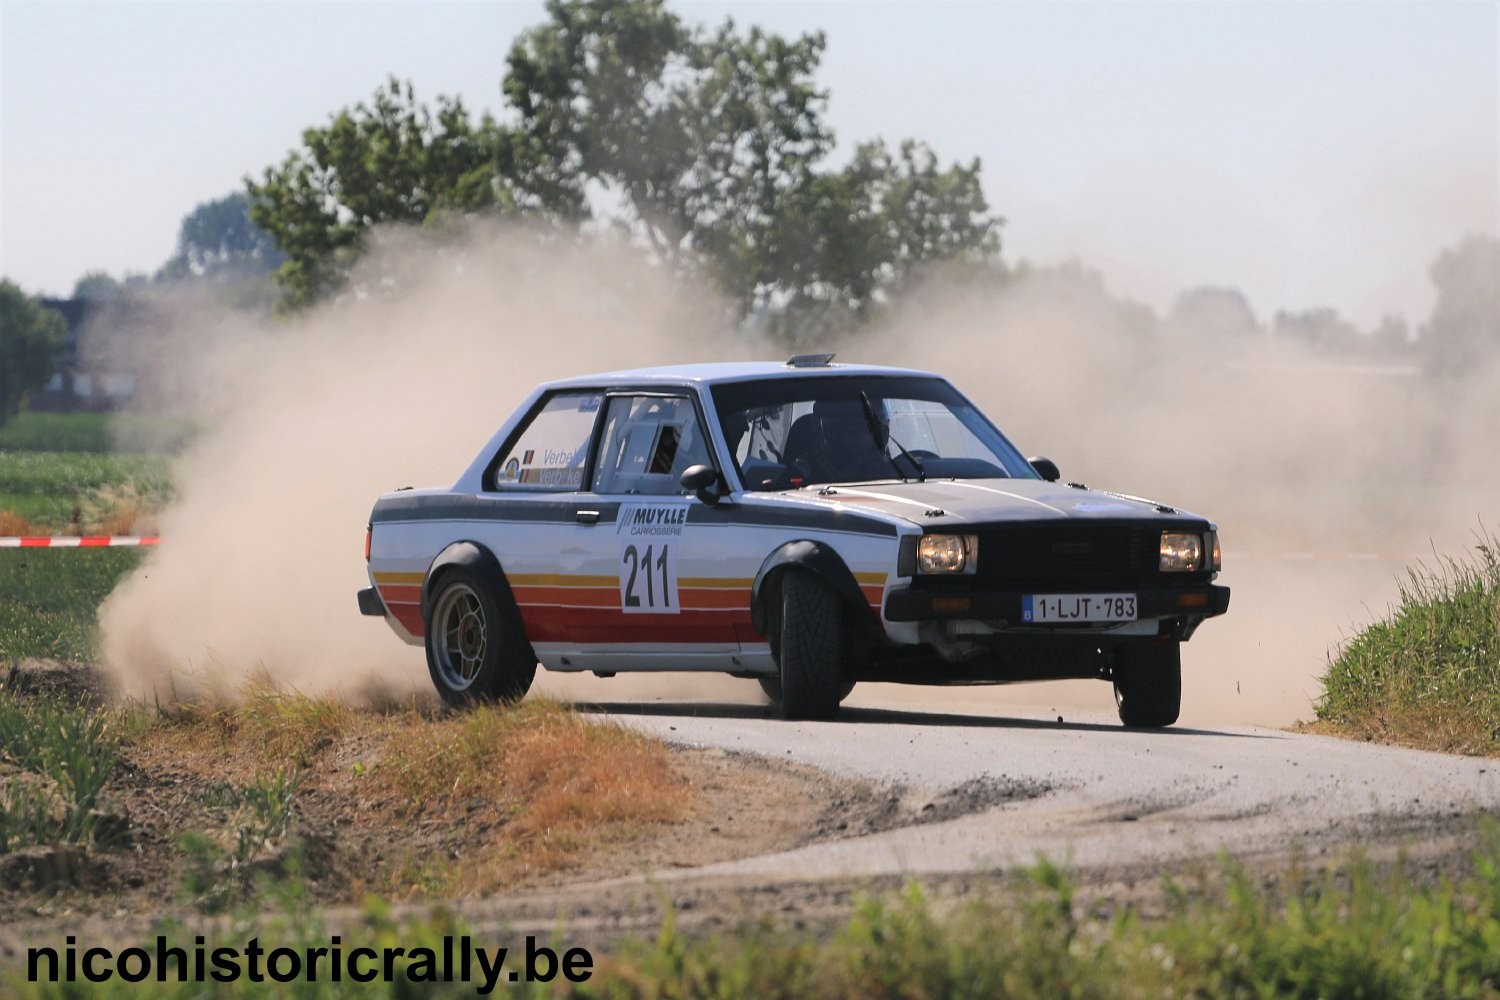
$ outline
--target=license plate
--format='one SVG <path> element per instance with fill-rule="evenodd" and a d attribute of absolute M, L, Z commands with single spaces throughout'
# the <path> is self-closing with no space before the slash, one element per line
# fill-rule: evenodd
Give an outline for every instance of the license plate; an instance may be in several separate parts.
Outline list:
<path fill-rule="evenodd" d="M 1058 623 L 1077 622 L 1125 622 L 1137 620 L 1137 594 L 1035 594 L 1023 596 L 1022 615 L 1024 622 Z"/>

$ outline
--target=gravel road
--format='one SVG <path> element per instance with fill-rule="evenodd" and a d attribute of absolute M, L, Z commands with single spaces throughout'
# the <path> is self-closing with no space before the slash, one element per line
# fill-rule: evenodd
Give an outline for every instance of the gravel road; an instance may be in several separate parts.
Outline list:
<path fill-rule="evenodd" d="M 1127 730 L 1110 717 L 1069 717 L 1063 722 L 1034 710 L 997 711 L 960 702 L 915 710 L 883 707 L 867 698 L 832 723 L 787 723 L 752 707 L 697 703 L 602 706 L 614 717 L 682 745 L 716 747 L 810 764 L 838 775 L 875 781 L 899 790 L 903 803 L 917 812 L 968 791 L 983 795 L 979 810 L 942 822 L 923 823 L 674 874 L 670 877 L 737 875 L 795 879 L 982 870 L 1031 863 L 1040 854 L 1081 866 L 1149 864 L 1229 853 L 1237 855 L 1323 850 L 1333 845 L 1438 835 L 1476 813 L 1500 809 L 1500 761 L 1449 756 L 1260 728 L 1173 728 L 1159 731 Z"/>

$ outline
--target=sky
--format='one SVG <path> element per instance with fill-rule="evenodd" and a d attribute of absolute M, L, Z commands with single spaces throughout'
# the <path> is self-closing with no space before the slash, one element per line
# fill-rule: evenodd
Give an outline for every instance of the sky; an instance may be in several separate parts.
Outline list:
<path fill-rule="evenodd" d="M 727 17 L 788 35 L 822 29 L 829 41 L 819 75 L 842 158 L 860 140 L 921 138 L 946 162 L 981 158 L 986 197 L 1005 222 L 1001 239 L 1006 262 L 1056 263 L 1076 259 L 1102 271 L 1111 290 L 1165 311 L 1179 292 L 1201 284 L 1241 288 L 1262 320 L 1279 311 L 1331 306 L 1367 330 L 1391 313 L 1419 326 L 1432 307 L 1429 264 L 1468 233 L 1500 234 L 1500 2 L 1463 2 L 1144 2 L 679 2 L 671 6 L 689 20 L 713 26 Z M 500 89 L 505 55 L 518 33 L 546 19 L 540 2 L 91 2 L 0 0 L 0 274 L 34 294 L 65 295 L 87 271 L 151 273 L 172 254 L 182 216 L 283 159 L 308 127 L 369 96 L 390 73 L 414 83 L 419 99 L 459 94 L 472 111 L 504 112 Z"/>

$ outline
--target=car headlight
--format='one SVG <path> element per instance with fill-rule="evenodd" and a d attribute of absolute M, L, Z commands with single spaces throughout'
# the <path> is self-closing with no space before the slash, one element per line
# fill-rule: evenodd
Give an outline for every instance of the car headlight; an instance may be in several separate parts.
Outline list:
<path fill-rule="evenodd" d="M 1210 545 L 1211 553 L 1211 568 L 1216 573 L 1222 571 L 1222 558 L 1219 538 L 1216 531 L 1212 531 L 1209 536 L 1211 541 Z"/>
<path fill-rule="evenodd" d="M 917 569 L 920 574 L 974 574 L 977 563 L 977 536 L 956 534 L 930 534 L 920 538 L 917 548 Z"/>
<path fill-rule="evenodd" d="M 1163 532 L 1161 536 L 1159 567 L 1162 572 L 1191 572 L 1203 569 L 1204 545 L 1203 537 L 1196 533 L 1174 532 Z"/>

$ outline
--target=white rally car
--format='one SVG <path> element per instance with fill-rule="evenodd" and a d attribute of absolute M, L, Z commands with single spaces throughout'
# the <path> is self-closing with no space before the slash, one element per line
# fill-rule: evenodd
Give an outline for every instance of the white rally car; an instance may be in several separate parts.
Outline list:
<path fill-rule="evenodd" d="M 425 646 L 432 680 L 449 703 L 522 697 L 539 664 L 557 671 L 714 671 L 757 680 L 787 718 L 830 718 L 857 681 L 956 684 L 1092 677 L 1112 682 L 1124 724 L 1165 727 L 1178 718 L 1181 689 L 1180 646 L 1205 618 L 1226 612 L 1230 591 L 1213 583 L 1221 562 L 1215 526 L 1199 516 L 1139 498 L 1061 484 L 1053 462 L 1024 458 L 976 407 L 940 376 L 919 371 L 831 363 L 831 356 L 813 354 L 778 363 L 705 364 L 600 374 L 546 383 L 533 392 L 450 488 L 387 492 L 373 506 L 366 543 L 370 588 L 358 593 L 361 611 L 383 617 L 406 642 Z"/>

